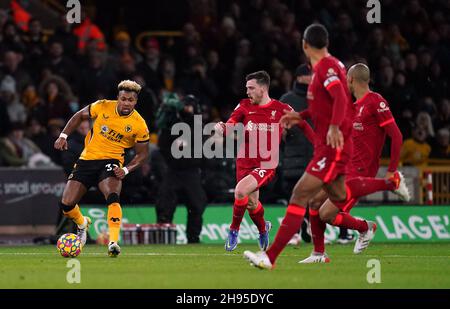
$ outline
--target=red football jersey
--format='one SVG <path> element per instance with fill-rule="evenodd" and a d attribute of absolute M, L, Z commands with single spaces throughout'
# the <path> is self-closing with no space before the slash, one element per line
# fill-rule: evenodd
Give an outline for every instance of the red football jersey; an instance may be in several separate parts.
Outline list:
<path fill-rule="evenodd" d="M 354 103 L 356 109 L 356 113 L 353 124 L 353 140 L 354 148 L 351 162 L 352 166 L 351 169 L 367 170 L 367 177 L 375 177 L 379 168 L 379 160 L 385 143 L 386 133 L 382 127 L 395 121 L 386 100 L 378 93 L 369 91 L 368 93 Z"/>
<path fill-rule="evenodd" d="M 244 128 L 244 139 L 239 146 L 238 157 L 236 163 L 238 168 L 243 168 L 247 169 L 254 168 L 275 169 L 278 164 L 279 144 L 281 140 L 282 130 L 279 122 L 284 113 L 284 110 L 293 110 L 289 105 L 276 100 L 272 100 L 268 103 L 264 105 L 256 105 L 251 103 L 250 99 L 243 99 L 235 109 L 226 124 L 243 124 Z"/>
<path fill-rule="evenodd" d="M 354 114 L 353 109 L 351 96 L 347 86 L 346 77 L 346 70 L 344 65 L 337 59 L 332 56 L 328 56 L 323 58 L 314 66 L 313 71 L 312 79 L 307 91 L 308 107 L 309 113 L 313 122 L 314 130 L 316 133 L 315 146 L 326 145 L 326 137 L 330 124 L 338 125 L 344 136 L 344 141 L 350 137 L 352 129 L 352 122 Z M 336 91 L 338 98 L 333 100 L 331 93 Z"/>

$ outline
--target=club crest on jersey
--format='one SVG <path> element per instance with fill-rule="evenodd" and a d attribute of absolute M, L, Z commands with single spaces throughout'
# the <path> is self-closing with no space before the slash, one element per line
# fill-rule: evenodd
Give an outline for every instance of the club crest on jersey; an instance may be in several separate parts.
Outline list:
<path fill-rule="evenodd" d="M 365 106 L 364 105 L 360 107 L 358 116 L 361 116 Z"/>
<path fill-rule="evenodd" d="M 275 119 L 276 111 L 277 110 L 273 110 L 271 113 L 271 118 L 269 119 Z"/>
<path fill-rule="evenodd" d="M 132 126 L 130 125 L 126 125 L 125 128 L 125 132 L 128 133 L 132 131 Z"/>
<path fill-rule="evenodd" d="M 108 126 L 104 125 L 101 126 L 101 130 L 103 133 L 107 133 L 109 130 Z"/>
<path fill-rule="evenodd" d="M 103 112 L 103 116 L 102 114 L 103 119 L 107 120 L 109 117 L 107 114 L 106 116 Z"/>

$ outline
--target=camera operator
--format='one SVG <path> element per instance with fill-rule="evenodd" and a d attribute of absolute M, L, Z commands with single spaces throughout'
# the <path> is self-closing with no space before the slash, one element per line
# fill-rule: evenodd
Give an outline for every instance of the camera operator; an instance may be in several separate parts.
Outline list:
<path fill-rule="evenodd" d="M 186 234 L 188 243 L 199 243 L 199 238 L 202 227 L 202 216 L 207 202 L 206 195 L 201 182 L 201 159 L 193 158 L 194 151 L 193 147 L 194 143 L 194 136 L 193 132 L 194 124 L 194 115 L 201 114 L 200 106 L 197 98 L 192 95 L 188 95 L 183 98 L 174 93 L 167 93 L 163 95 L 163 102 L 157 114 L 157 125 L 160 130 L 158 145 L 162 156 L 167 167 L 162 174 L 162 181 L 156 203 L 156 211 L 158 223 L 172 223 L 178 201 L 185 203 L 188 211 L 187 226 Z M 172 125 L 180 122 L 188 124 L 191 130 L 191 136 L 190 140 L 185 140 L 182 135 L 172 135 L 171 132 Z M 175 158 L 171 150 L 173 146 L 181 150 L 185 147 L 189 147 L 191 156 L 187 158 Z"/>

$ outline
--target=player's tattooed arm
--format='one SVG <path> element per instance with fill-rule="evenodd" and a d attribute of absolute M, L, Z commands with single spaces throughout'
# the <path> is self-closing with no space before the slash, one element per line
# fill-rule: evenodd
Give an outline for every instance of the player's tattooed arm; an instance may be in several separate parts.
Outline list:
<path fill-rule="evenodd" d="M 59 150 L 67 150 L 68 146 L 67 143 L 67 138 L 72 132 L 76 130 L 83 120 L 86 120 L 90 118 L 89 110 L 89 106 L 86 106 L 71 117 L 62 131 L 60 135 L 54 144 L 54 147 Z"/>

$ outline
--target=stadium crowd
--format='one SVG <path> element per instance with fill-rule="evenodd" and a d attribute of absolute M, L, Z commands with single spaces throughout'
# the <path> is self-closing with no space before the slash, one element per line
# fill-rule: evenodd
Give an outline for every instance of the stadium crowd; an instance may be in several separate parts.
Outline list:
<path fill-rule="evenodd" d="M 450 81 L 450 3 L 444 0 L 412 1 L 383 0 L 381 6 L 381 24 L 369 24 L 366 19 L 367 12 L 366 1 L 335 0 L 325 1 L 299 0 L 295 1 L 267 0 L 234 1 L 200 0 L 180 1 L 190 8 L 181 30 L 182 36 L 148 36 L 136 44 L 134 39 L 138 34 L 128 30 L 127 22 L 113 28 L 118 30 L 112 33 L 96 24 L 95 15 L 83 11 L 81 24 L 69 24 L 63 14 L 59 23 L 50 29 L 43 29 L 42 20 L 15 0 L 0 11 L 0 166 L 21 166 L 62 165 L 68 170 L 81 147 L 86 130 L 84 126 L 72 137 L 75 155 L 64 155 L 52 146 L 66 122 L 76 111 L 100 98 L 114 98 L 118 81 L 126 79 L 135 80 L 143 86 L 137 109 L 145 119 L 153 135 L 152 149 L 156 148 L 158 129 L 155 118 L 165 92 L 176 92 L 182 95 L 192 94 L 199 100 L 203 116 L 203 123 L 225 120 L 245 93 L 245 75 L 256 70 L 267 70 L 272 78 L 270 92 L 271 97 L 278 99 L 287 92 L 296 90 L 301 82 L 297 68 L 307 62 L 301 51 L 301 33 L 311 22 L 319 22 L 325 25 L 331 33 L 330 52 L 349 66 L 356 62 L 366 62 L 372 70 L 372 87 L 387 99 L 404 137 L 401 160 L 403 164 L 418 165 L 427 164 L 430 158 L 450 159 L 450 95 L 448 86 Z M 149 162 L 131 182 L 130 187 L 136 188 L 154 185 L 158 176 L 154 165 Z M 223 170 L 223 164 L 206 163 L 215 168 Z M 233 176 L 227 179 L 229 187 L 233 187 Z M 227 172 L 233 173 L 231 164 Z M 141 199 L 151 198 L 149 194 Z"/>

